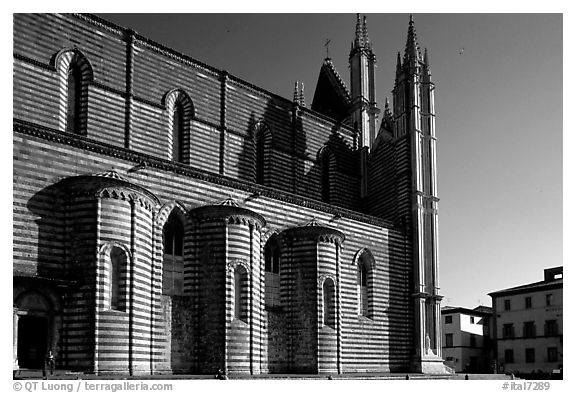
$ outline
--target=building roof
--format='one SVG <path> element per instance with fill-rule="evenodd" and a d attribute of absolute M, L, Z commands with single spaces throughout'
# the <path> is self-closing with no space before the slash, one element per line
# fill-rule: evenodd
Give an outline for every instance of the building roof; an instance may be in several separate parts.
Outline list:
<path fill-rule="evenodd" d="M 484 317 L 492 315 L 492 308 L 484 306 L 476 307 L 475 309 L 471 309 L 460 307 L 444 306 L 446 307 L 442 307 L 441 312 L 442 315 L 449 314 L 459 314 L 457 313 L 468 315 Z"/>
<path fill-rule="evenodd" d="M 559 288 L 563 288 L 563 278 L 552 280 L 546 280 L 505 289 L 489 293 L 488 295 L 494 297 L 498 297 L 508 295 L 524 293 L 535 292 Z"/>

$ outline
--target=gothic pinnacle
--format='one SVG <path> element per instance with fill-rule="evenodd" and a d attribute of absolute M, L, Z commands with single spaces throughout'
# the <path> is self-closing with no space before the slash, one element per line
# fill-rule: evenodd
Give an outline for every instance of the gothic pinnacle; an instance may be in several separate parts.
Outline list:
<path fill-rule="evenodd" d="M 366 24 L 367 19 L 365 15 L 363 18 L 362 36 L 364 45 L 367 49 L 370 49 L 370 41 L 368 35 L 367 22 Z"/>
<path fill-rule="evenodd" d="M 413 17 L 410 15 L 409 27 L 408 32 L 404 57 L 405 61 L 410 59 L 417 60 L 419 59 L 420 55 L 414 25 Z"/>
<path fill-rule="evenodd" d="M 401 73 L 402 71 L 402 69 L 401 56 L 399 51 L 397 54 L 396 77 L 396 81 L 398 81 Z"/>
<path fill-rule="evenodd" d="M 358 12 L 357 17 L 356 27 L 355 36 L 354 47 L 356 48 L 361 47 L 363 46 L 362 31 L 362 27 L 360 15 Z"/>
<path fill-rule="evenodd" d="M 294 89 L 293 102 L 297 104 L 298 104 L 299 100 L 299 95 L 298 88 L 299 82 L 297 81 L 296 80 Z"/>

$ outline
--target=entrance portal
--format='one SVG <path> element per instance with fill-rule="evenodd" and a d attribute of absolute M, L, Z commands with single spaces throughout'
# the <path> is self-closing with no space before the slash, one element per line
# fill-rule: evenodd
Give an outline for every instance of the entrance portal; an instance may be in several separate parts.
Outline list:
<path fill-rule="evenodd" d="M 32 316 L 20 316 L 18 323 L 18 356 L 19 366 L 23 368 L 42 368 L 47 349 L 48 325 L 48 321 L 46 317 Z"/>

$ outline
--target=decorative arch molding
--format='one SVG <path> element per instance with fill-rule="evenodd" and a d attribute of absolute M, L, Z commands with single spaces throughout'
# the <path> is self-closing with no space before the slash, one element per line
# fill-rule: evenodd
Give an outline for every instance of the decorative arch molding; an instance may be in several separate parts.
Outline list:
<path fill-rule="evenodd" d="M 82 135 L 87 135 L 87 118 L 88 86 L 93 83 L 94 77 L 93 69 L 87 57 L 77 48 L 66 48 L 56 53 L 52 58 L 51 62 L 58 76 L 59 86 L 59 99 L 58 122 L 58 127 L 60 131 L 66 131 L 69 129 L 68 120 L 69 104 L 68 95 L 68 77 L 71 67 L 76 66 L 79 71 L 80 95 L 78 98 L 78 119 L 75 133 Z"/>
<path fill-rule="evenodd" d="M 190 164 L 190 142 L 191 138 L 190 134 L 191 126 L 191 122 L 195 115 L 195 109 L 192 101 L 189 95 L 182 88 L 177 88 L 169 91 L 162 97 L 162 104 L 165 108 L 167 131 L 169 150 L 167 153 L 169 159 L 186 164 Z M 176 131 L 174 128 L 178 122 L 180 128 Z M 179 112 L 179 119 L 174 117 Z"/>
<path fill-rule="evenodd" d="M 268 185 L 270 181 L 273 143 L 274 140 L 272 130 L 268 124 L 264 121 L 260 120 L 255 123 L 251 130 L 252 131 L 253 156 L 254 170 L 253 179 L 257 184 Z"/>
<path fill-rule="evenodd" d="M 162 98 L 161 103 L 165 108 L 167 110 L 173 110 L 176 103 L 180 102 L 184 105 L 185 109 L 192 119 L 195 115 L 195 111 L 194 107 L 193 102 L 188 93 L 184 89 L 180 88 L 176 88 L 170 90 L 166 92 Z"/>
<path fill-rule="evenodd" d="M 182 221 L 186 229 L 190 225 L 189 212 L 187 208 L 179 201 L 173 200 L 161 206 L 158 210 L 156 217 L 156 223 L 159 227 L 163 227 L 168 219 L 172 212 L 176 212 Z"/>
<path fill-rule="evenodd" d="M 317 164 L 320 170 L 320 182 L 321 200 L 326 203 L 333 203 L 335 198 L 337 189 L 336 187 L 337 178 L 336 174 L 337 170 L 337 163 L 336 156 L 333 151 L 329 146 L 325 145 L 317 152 Z"/>
<path fill-rule="evenodd" d="M 375 258 L 369 248 L 363 247 L 356 252 L 354 256 L 352 264 L 357 266 L 361 263 L 361 259 L 365 254 L 366 258 L 367 265 L 366 267 L 370 269 L 374 269 L 376 266 Z"/>
<path fill-rule="evenodd" d="M 14 306 L 21 310 L 28 310 L 41 313 L 50 313 L 54 311 L 59 310 L 59 306 L 58 302 L 55 303 L 56 296 L 52 294 L 45 295 L 42 291 L 35 289 L 26 289 L 16 297 L 14 301 Z"/>
<path fill-rule="evenodd" d="M 233 258 L 235 259 L 230 259 L 227 263 L 227 270 L 230 274 L 235 272 L 238 267 L 242 268 L 246 274 L 250 275 L 251 270 L 249 265 L 247 261 L 245 259 L 237 258 Z"/>
<path fill-rule="evenodd" d="M 318 287 L 321 291 L 326 280 L 330 280 L 335 287 L 336 285 L 336 279 L 335 275 L 331 274 L 320 274 L 318 278 Z"/>
<path fill-rule="evenodd" d="M 263 120 L 259 120 L 254 123 L 254 124 L 251 129 L 252 133 L 252 136 L 255 142 L 259 137 L 261 137 L 268 138 L 271 142 L 274 138 L 273 137 L 273 133 L 272 129 L 268 123 Z"/>
<path fill-rule="evenodd" d="M 226 224 L 253 225 L 258 232 L 259 230 L 266 225 L 266 221 L 260 214 L 248 209 L 233 205 L 218 204 L 216 205 L 208 205 L 199 207 L 191 210 L 189 214 L 192 220 L 203 223 L 210 222 L 225 222 Z"/>
<path fill-rule="evenodd" d="M 99 198 L 109 198 L 123 200 L 138 204 L 139 206 L 144 208 L 150 211 L 153 211 L 155 206 L 148 198 L 144 197 L 139 194 L 135 192 L 131 192 L 127 190 L 120 187 L 109 187 L 101 189 L 96 196 Z"/>
<path fill-rule="evenodd" d="M 102 255 L 106 257 L 110 257 L 110 253 L 114 247 L 118 248 L 122 250 L 126 253 L 128 260 L 131 261 L 132 259 L 132 255 L 130 250 L 129 247 L 124 244 L 116 242 L 106 242 L 101 245 L 99 249 L 99 255 Z"/>

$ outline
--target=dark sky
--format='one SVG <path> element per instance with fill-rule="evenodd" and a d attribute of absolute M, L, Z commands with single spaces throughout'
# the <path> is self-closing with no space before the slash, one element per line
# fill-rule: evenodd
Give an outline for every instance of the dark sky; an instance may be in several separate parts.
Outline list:
<path fill-rule="evenodd" d="M 562 265 L 562 14 L 421 14 L 415 13 L 414 18 L 419 44 L 428 49 L 436 95 L 440 213 L 440 283 L 446 304 L 468 307 L 489 303 L 488 292 L 543 279 L 543 268 Z M 330 38 L 330 55 L 344 81 L 349 82 L 348 55 L 355 28 L 355 14 L 98 14 L 109 20 L 134 30 L 156 41 L 286 98 L 291 98 L 295 80 L 305 83 L 306 103 L 310 105 L 322 60 L 326 56 L 325 41 Z M 377 59 L 377 96 L 380 109 L 393 87 L 396 53 L 404 50 L 409 14 L 367 14 L 369 33 Z"/>

